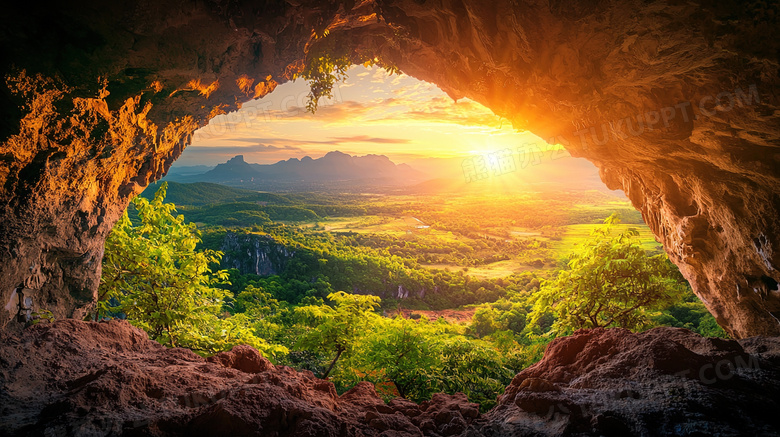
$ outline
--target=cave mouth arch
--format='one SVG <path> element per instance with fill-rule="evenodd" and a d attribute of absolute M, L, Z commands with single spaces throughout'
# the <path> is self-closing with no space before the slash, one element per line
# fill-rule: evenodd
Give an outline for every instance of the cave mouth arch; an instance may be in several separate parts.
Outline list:
<path fill-rule="evenodd" d="M 777 163 L 780 120 L 776 95 L 778 42 L 761 36 L 777 31 L 777 20 L 735 1 L 717 5 L 681 4 L 664 8 L 596 2 L 563 8 L 552 5 L 470 1 L 434 6 L 426 2 L 377 0 L 357 3 L 282 2 L 258 6 L 248 2 L 194 4 L 126 2 L 93 9 L 78 1 L 55 3 L 34 19 L 16 8 L 1 18 L 6 28 L 3 68 L 6 78 L 2 100 L 5 134 L 1 148 L 2 211 L 0 294 L 5 305 L 20 282 L 35 291 L 35 304 L 54 310 L 56 316 L 78 316 L 97 290 L 103 241 L 131 197 L 164 174 L 191 139 L 192 132 L 212 117 L 268 92 L 301 72 L 311 54 L 329 46 L 358 63 L 371 56 L 416 78 L 437 84 L 453 98 L 470 97 L 520 127 L 564 145 L 571 153 L 595 163 L 608 187 L 623 189 L 716 319 L 734 337 L 780 334 L 780 296 L 767 286 L 780 280 L 780 177 Z M 7 328 L 13 313 L 6 305 L 0 323 Z M 637 134 L 625 130 L 629 124 L 637 131 L 641 117 L 644 129 Z"/>

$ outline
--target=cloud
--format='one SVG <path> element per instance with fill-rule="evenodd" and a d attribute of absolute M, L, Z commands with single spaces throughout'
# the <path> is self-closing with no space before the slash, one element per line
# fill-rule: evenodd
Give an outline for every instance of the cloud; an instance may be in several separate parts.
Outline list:
<path fill-rule="evenodd" d="M 424 121 L 442 123 L 449 123 L 470 126 L 486 126 L 496 128 L 501 127 L 501 118 L 483 106 L 473 101 L 466 99 L 456 103 L 446 97 L 435 97 L 422 105 L 418 105 L 419 109 L 410 110 L 399 116 L 411 120 Z"/>
<path fill-rule="evenodd" d="M 397 86 L 401 84 L 401 83 L 407 76 L 402 73 L 401 74 L 395 75 L 395 76 L 390 83 L 393 86 Z"/>
<path fill-rule="evenodd" d="M 270 146 L 277 146 L 280 148 L 297 148 L 297 146 L 309 144 L 333 144 L 336 142 L 332 140 L 302 139 L 288 138 L 277 137 L 272 138 L 238 137 L 240 138 L 231 138 L 227 141 L 252 143 L 256 143 L 260 144 L 264 143 Z"/>
<path fill-rule="evenodd" d="M 249 146 L 233 145 L 207 146 L 202 146 L 194 145 L 190 146 L 186 149 L 189 154 L 195 153 L 198 154 L 240 154 L 244 153 L 249 154 L 274 153 L 283 152 L 302 152 L 302 148 L 291 146 L 279 146 L 259 144 L 247 145 Z M 231 141 L 243 141 L 241 140 L 231 139 Z"/>
<path fill-rule="evenodd" d="M 420 81 L 414 83 L 396 88 L 394 88 L 391 92 L 399 97 L 419 99 L 420 96 L 427 94 L 429 95 L 442 93 L 434 85 Z"/>
<path fill-rule="evenodd" d="M 371 81 L 375 83 L 378 83 L 383 84 L 386 82 L 390 75 L 385 69 L 381 68 L 375 68 L 373 73 L 371 77 Z"/>
<path fill-rule="evenodd" d="M 236 145 L 191 146 L 189 147 L 197 149 L 203 153 L 231 153 L 234 151 L 246 151 L 246 153 L 256 153 L 286 151 L 294 152 L 298 152 L 309 149 L 305 146 L 320 145 L 338 146 L 350 143 L 395 144 L 406 144 L 412 140 L 401 138 L 373 137 L 366 135 L 354 135 L 356 136 L 334 137 L 330 137 L 323 139 L 317 139 L 311 138 L 305 139 L 283 138 L 231 138 L 225 142 L 253 143 L 249 146 Z"/>
<path fill-rule="evenodd" d="M 464 148 L 473 149 L 472 142 L 489 141 L 478 135 L 489 134 L 490 143 L 500 139 L 496 135 L 512 130 L 509 122 L 504 122 L 502 131 L 502 120 L 488 109 L 469 99 L 454 101 L 435 86 L 406 75 L 390 76 L 382 69 L 376 67 L 371 70 L 351 70 L 350 82 L 340 85 L 343 89 L 334 88 L 334 99 L 320 101 L 316 114 L 307 113 L 305 106 L 309 90 L 304 82 L 291 82 L 280 86 L 274 93 L 253 103 L 247 103 L 239 111 L 215 118 L 204 128 L 197 131 L 192 146 L 188 147 L 183 157 L 208 163 L 219 157 L 243 154 L 265 162 L 277 157 L 303 156 L 302 153 L 323 153 L 337 149 L 364 153 L 368 150 L 392 150 L 393 154 L 408 153 L 407 159 L 415 159 L 414 154 L 446 154 Z"/>
<path fill-rule="evenodd" d="M 308 113 L 305 107 L 295 106 L 288 107 L 287 110 L 274 110 L 268 112 L 269 118 L 273 120 L 283 121 L 304 120 L 315 122 L 323 122 L 330 123 L 348 121 L 365 116 L 373 107 L 354 101 L 347 101 L 330 103 L 321 101 L 319 106 L 315 114 Z"/>
<path fill-rule="evenodd" d="M 381 122 L 387 120 L 399 120 L 457 124 L 461 125 L 486 126 L 497 129 L 501 124 L 501 119 L 483 106 L 466 98 L 456 102 L 446 96 L 438 95 L 432 96 L 427 92 L 428 85 L 419 83 L 389 98 L 380 97 L 361 102 L 350 100 L 339 102 L 322 102 L 315 114 L 308 113 L 304 107 L 292 105 L 285 110 L 276 109 L 254 115 L 254 119 L 235 117 L 222 125 L 215 125 L 213 129 L 205 129 L 203 134 L 207 138 L 210 131 L 221 132 L 233 132 L 242 127 L 255 127 L 258 122 L 278 123 L 303 121 L 328 125 L 338 125 L 342 124 L 353 125 L 360 122 Z M 375 88 L 374 92 L 385 92 Z M 268 141 L 257 141 L 261 143 L 270 142 Z"/>
<path fill-rule="evenodd" d="M 343 137 L 332 137 L 340 143 L 357 143 L 355 142 L 364 143 L 387 144 L 406 144 L 412 141 L 408 139 L 388 138 L 370 137 L 366 135 L 357 135 L 359 136 Z"/>

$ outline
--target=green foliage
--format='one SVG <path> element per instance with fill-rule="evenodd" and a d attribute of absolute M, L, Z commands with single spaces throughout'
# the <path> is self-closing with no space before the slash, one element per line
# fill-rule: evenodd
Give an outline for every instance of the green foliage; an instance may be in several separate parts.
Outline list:
<path fill-rule="evenodd" d="M 279 301 L 273 297 L 273 294 L 265 290 L 250 283 L 244 287 L 242 291 L 233 299 L 233 309 L 235 313 L 246 313 L 250 315 L 255 319 L 259 319 L 274 313 L 279 308 Z"/>
<path fill-rule="evenodd" d="M 359 338 L 364 335 L 370 325 L 376 318 L 374 311 L 380 304 L 380 299 L 375 296 L 352 295 L 341 291 L 329 294 L 328 298 L 334 305 L 333 307 L 324 305 L 311 305 L 297 308 L 296 311 L 313 323 L 313 327 L 300 341 L 300 346 L 313 350 L 319 350 L 335 355 L 330 365 L 324 372 L 321 377 L 326 379 L 341 356 L 350 357 L 354 352 L 355 345 Z"/>
<path fill-rule="evenodd" d="M 245 314 L 237 314 L 233 316 L 222 318 L 210 313 L 206 313 L 191 324 L 191 328 L 182 331 L 178 341 L 182 346 L 187 347 L 203 355 L 212 355 L 218 352 L 230 350 L 235 346 L 245 344 L 253 347 L 262 353 L 267 358 L 274 362 L 278 360 L 289 352 L 287 347 L 277 344 L 270 343 L 256 335 L 252 319 Z"/>
<path fill-rule="evenodd" d="M 164 203 L 166 185 L 163 184 L 152 201 L 137 197 L 133 202 L 142 224 L 133 227 L 126 213 L 107 238 L 100 289 L 99 316 L 111 312 L 123 312 L 129 320 L 149 333 L 152 338 L 173 347 L 191 313 L 217 312 L 224 296 L 224 291 L 213 286 L 226 278 L 222 272 L 212 275 L 209 264 L 218 262 L 221 254 L 210 250 L 196 252 L 195 247 L 199 240 L 195 225 L 185 224 L 182 216 L 174 216 L 175 205 Z M 111 304 L 114 299 L 120 303 L 115 306 Z"/>
<path fill-rule="evenodd" d="M 472 332 L 478 337 L 483 337 L 488 336 L 503 328 L 504 326 L 499 320 L 500 314 L 498 310 L 492 308 L 484 307 L 476 311 L 472 319 L 470 327 Z"/>
<path fill-rule="evenodd" d="M 364 377 L 377 383 L 388 381 L 392 383 L 400 396 L 417 401 L 428 399 L 439 387 L 434 383 L 441 373 L 441 362 L 437 358 L 437 348 L 439 340 L 436 335 L 441 331 L 441 327 L 426 321 L 419 322 L 398 317 L 393 319 L 384 320 L 368 337 L 361 346 L 361 353 L 354 365 Z"/>
<path fill-rule="evenodd" d="M 649 326 L 651 312 L 668 306 L 683 293 L 683 285 L 668 275 L 668 262 L 665 255 L 648 256 L 639 243 L 635 229 L 612 236 L 612 227 L 620 221 L 615 215 L 605 219 L 603 227 L 595 229 L 582 251 L 571 255 L 567 270 L 560 271 L 554 280 L 546 282 L 539 292 L 532 316 L 532 321 L 537 321 L 546 311 L 552 311 L 557 318 L 551 329 L 559 334 L 582 328 L 607 327 L 615 326 L 636 330 Z"/>
<path fill-rule="evenodd" d="M 199 234 L 194 224 L 186 224 L 182 215 L 174 216 L 175 205 L 164 202 L 167 185 L 163 183 L 152 201 L 139 197 L 132 201 L 141 224 L 134 226 L 126 213 L 113 229 L 106 242 L 97 313 L 97 319 L 123 313 L 131 323 L 145 330 L 151 338 L 171 347 L 184 346 L 205 354 L 217 352 L 241 343 L 251 344 L 266 350 L 264 343 L 252 334 L 245 318 L 219 318 L 223 300 L 228 293 L 217 286 L 227 279 L 226 271 L 212 272 L 210 264 L 219 262 L 221 253 L 210 250 L 196 251 L 196 246 L 200 241 Z"/>
<path fill-rule="evenodd" d="M 310 87 L 310 92 L 306 106 L 307 111 L 315 113 L 318 108 L 319 100 L 321 97 L 333 98 L 332 90 L 335 83 L 343 81 L 348 77 L 346 71 L 352 64 L 348 55 L 335 56 L 329 53 L 323 53 L 318 56 L 311 57 L 305 66 L 301 74 L 303 78 L 308 80 Z"/>
<path fill-rule="evenodd" d="M 384 392 L 387 398 L 398 395 L 416 402 L 421 402 L 430 398 L 433 393 L 440 392 L 452 393 L 463 392 L 474 402 L 478 402 L 485 411 L 495 405 L 496 398 L 520 369 L 511 366 L 519 364 L 517 357 L 524 354 L 510 332 L 497 343 L 474 340 L 462 335 L 459 327 L 440 320 L 432 322 L 423 317 L 419 321 L 397 317 L 393 319 L 381 319 L 372 331 L 364 337 L 358 353 L 349 363 L 349 370 L 340 372 L 339 377 L 348 379 L 353 385 L 356 379 L 366 379 L 373 382 L 381 389 L 388 381 L 394 390 Z M 507 360 L 505 354 L 513 359 Z"/>
<path fill-rule="evenodd" d="M 467 395 L 470 401 L 479 403 L 483 412 L 494 406 L 497 396 L 502 393 L 512 379 L 522 368 L 515 368 L 489 343 L 476 340 L 470 341 L 465 341 L 457 337 L 449 337 L 442 345 L 440 352 L 442 359 L 440 364 L 444 370 L 440 383 L 442 390 L 447 393 L 463 392 Z"/>
<path fill-rule="evenodd" d="M 707 313 L 702 316 L 698 325 L 695 330 L 699 334 L 706 337 L 711 337 L 730 338 L 729 336 L 717 322 L 715 318 L 711 314 Z"/>
<path fill-rule="evenodd" d="M 378 64 L 390 74 L 400 74 L 398 67 L 390 63 L 382 62 L 380 58 L 349 54 L 343 48 L 337 46 L 337 41 L 332 38 L 326 38 L 330 34 L 326 28 L 319 32 L 315 31 L 315 38 L 319 40 L 309 54 L 300 76 L 308 81 L 310 88 L 310 92 L 306 106 L 307 111 L 315 113 L 318 108 L 320 97 L 333 98 L 332 89 L 337 82 L 342 82 L 348 78 L 346 70 L 354 64 L 362 64 L 367 68 Z"/>
<path fill-rule="evenodd" d="M 727 334 L 717 323 L 715 319 L 708 311 L 701 301 L 692 292 L 689 287 L 682 295 L 680 300 L 663 310 L 663 312 L 654 316 L 653 319 L 654 324 L 660 326 L 670 326 L 689 329 L 703 336 L 710 337 L 715 337 L 728 338 Z"/>
<path fill-rule="evenodd" d="M 234 203 L 226 203 L 214 205 L 209 205 L 187 211 L 188 221 L 225 226 L 232 226 L 245 227 L 265 224 L 271 222 L 271 219 L 265 208 L 258 204 L 246 202 L 238 202 Z"/>

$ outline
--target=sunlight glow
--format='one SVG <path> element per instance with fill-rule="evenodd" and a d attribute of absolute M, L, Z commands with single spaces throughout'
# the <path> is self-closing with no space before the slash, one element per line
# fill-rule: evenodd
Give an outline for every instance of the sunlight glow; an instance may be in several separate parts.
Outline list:
<path fill-rule="evenodd" d="M 305 112 L 304 108 L 309 89 L 304 80 L 279 85 L 269 96 L 246 103 L 238 112 L 217 116 L 204 128 L 196 132 L 194 140 L 177 163 L 178 165 L 213 164 L 224 161 L 237 154 L 243 154 L 248 162 L 271 163 L 292 157 L 319 157 L 332 150 L 338 150 L 353 155 L 384 154 L 397 163 L 410 163 L 416 160 L 431 158 L 463 158 L 509 148 L 514 149 L 528 143 L 544 145 L 543 141 L 531 133 L 515 131 L 507 120 L 503 120 L 480 104 L 465 98 L 455 102 L 434 85 L 403 75 L 390 75 L 381 68 L 356 66 L 348 70 L 349 78 L 334 89 L 334 99 L 320 103 L 320 110 L 314 115 Z"/>

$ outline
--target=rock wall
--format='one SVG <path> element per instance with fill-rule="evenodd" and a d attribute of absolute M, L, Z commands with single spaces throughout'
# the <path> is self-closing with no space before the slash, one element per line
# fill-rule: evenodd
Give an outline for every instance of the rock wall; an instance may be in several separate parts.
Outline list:
<path fill-rule="evenodd" d="M 42 2 L 34 12 L 19 4 L 11 5 L 0 19 L 3 25 L 1 66 L 4 76 L 0 141 L 0 301 L 5 309 L 0 311 L 0 326 L 13 329 L 19 325 L 9 323 L 18 310 L 18 286 L 23 285 L 23 297 L 31 297 L 34 309 L 51 309 L 56 317 L 80 317 L 87 312 L 98 287 L 104 239 L 129 202 L 151 182 L 161 178 L 190 141 L 192 132 L 215 115 L 239 108 L 240 102 L 269 93 L 289 73 L 287 67 L 301 58 L 316 17 L 331 15 L 325 7 L 297 8 L 281 3 L 255 7 L 253 17 L 238 18 L 244 12 L 218 3 L 122 2 L 75 1 L 71 2 Z"/>
<path fill-rule="evenodd" d="M 11 292 L 22 281 L 33 291 L 35 306 L 53 309 L 58 316 L 77 315 L 96 290 L 103 239 L 130 198 L 163 174 L 185 146 L 193 129 L 290 79 L 307 56 L 327 47 L 354 57 L 375 56 L 413 76 L 437 84 L 454 98 L 468 97 L 481 102 L 511 122 L 596 163 L 607 186 L 624 190 L 717 320 L 735 337 L 780 334 L 780 113 L 778 109 L 778 10 L 777 3 L 699 0 L 694 2 L 628 1 L 406 0 L 344 1 L 210 1 L 187 3 L 139 0 L 114 4 L 74 0 L 45 4 L 35 14 L 16 3 L 2 18 L 2 67 L 8 81 L 1 95 L 0 192 L 0 300 L 10 310 L 0 312 L 0 324 L 8 326 L 15 302 Z"/>
<path fill-rule="evenodd" d="M 295 252 L 282 245 L 278 244 L 269 236 L 249 234 L 240 234 L 232 232 L 227 232 L 219 250 L 224 253 L 221 263 L 221 269 L 236 269 L 243 274 L 252 274 L 266 276 L 279 274 L 283 272 L 288 261 L 294 256 Z"/>
<path fill-rule="evenodd" d="M 168 349 L 148 339 L 145 333 L 124 321 L 90 322 L 66 320 L 30 327 L 19 336 L 0 336 L 0 434 L 11 436 L 70 435 L 138 435 L 173 436 L 226 435 L 267 436 L 534 436 L 587 435 L 615 436 L 638 435 L 778 435 L 780 398 L 780 343 L 777 338 L 758 338 L 739 341 L 706 339 L 684 329 L 660 328 L 637 335 L 621 329 L 580 331 L 549 344 L 543 360 L 518 374 L 499 399 L 499 405 L 483 415 L 463 394 L 438 394 L 418 405 L 400 398 L 384 403 L 370 383 L 363 382 L 339 396 L 332 382 L 318 379 L 310 372 L 273 365 L 248 345 L 205 359 L 185 349 Z"/>

